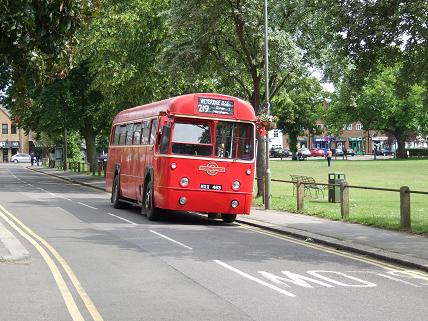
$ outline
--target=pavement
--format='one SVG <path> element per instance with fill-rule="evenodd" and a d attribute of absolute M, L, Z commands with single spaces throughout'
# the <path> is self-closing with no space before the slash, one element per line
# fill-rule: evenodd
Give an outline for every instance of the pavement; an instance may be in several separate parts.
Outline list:
<path fill-rule="evenodd" d="M 411 268 L 428 272 L 428 237 L 399 231 L 392 231 L 348 222 L 334 221 L 317 217 L 280 211 L 268 210 L 257 208 L 252 208 L 250 215 L 241 215 L 237 217 L 237 221 L 295 237 L 306 241 L 330 246 L 339 250 L 344 250 Z M 104 177 L 95 176 L 74 172 L 65 172 L 50 168 L 42 167 L 30 167 L 34 170 L 76 183 L 96 188 L 104 191 L 105 181 Z M 10 237 L 4 225 L 0 224 L 0 261 L 21 259 L 27 255 L 11 247 Z"/>

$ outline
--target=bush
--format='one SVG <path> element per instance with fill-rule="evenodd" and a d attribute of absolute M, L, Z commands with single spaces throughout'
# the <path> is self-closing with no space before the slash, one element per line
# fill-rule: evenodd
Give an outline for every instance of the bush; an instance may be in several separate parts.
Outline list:
<path fill-rule="evenodd" d="M 428 148 L 416 148 L 412 149 L 407 149 L 407 150 L 409 157 L 428 157 Z"/>

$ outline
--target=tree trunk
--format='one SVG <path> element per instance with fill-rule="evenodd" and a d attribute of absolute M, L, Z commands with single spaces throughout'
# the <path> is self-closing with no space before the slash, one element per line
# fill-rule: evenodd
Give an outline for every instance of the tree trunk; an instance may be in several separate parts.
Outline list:
<path fill-rule="evenodd" d="M 293 132 L 289 133 L 289 147 L 292 154 L 292 160 L 297 160 L 296 153 L 297 155 L 297 133 Z"/>
<path fill-rule="evenodd" d="M 395 137 L 397 141 L 397 145 L 396 158 L 400 159 L 404 159 L 408 157 L 405 148 L 405 144 L 406 136 L 401 134 L 395 134 Z"/>
<path fill-rule="evenodd" d="M 87 158 L 90 165 L 90 171 L 94 173 L 97 169 L 97 162 L 96 141 L 96 137 L 92 121 L 85 119 L 84 122 L 83 137 L 84 135 L 86 145 L 87 153 Z"/>

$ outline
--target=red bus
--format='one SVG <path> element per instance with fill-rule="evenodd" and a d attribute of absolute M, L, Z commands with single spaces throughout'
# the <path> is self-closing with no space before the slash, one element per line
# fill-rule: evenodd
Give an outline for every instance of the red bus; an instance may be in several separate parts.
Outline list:
<path fill-rule="evenodd" d="M 250 214 L 255 168 L 255 144 L 256 118 L 253 107 L 248 103 L 236 97 L 209 93 L 184 95 L 122 111 L 114 118 L 111 131 L 106 178 L 106 190 L 111 193 L 111 201 L 114 207 L 119 208 L 125 203 L 138 204 L 149 220 L 156 220 L 161 214 L 161 209 L 204 213 L 214 218 L 220 215 L 225 222 L 233 222 L 238 214 Z"/>

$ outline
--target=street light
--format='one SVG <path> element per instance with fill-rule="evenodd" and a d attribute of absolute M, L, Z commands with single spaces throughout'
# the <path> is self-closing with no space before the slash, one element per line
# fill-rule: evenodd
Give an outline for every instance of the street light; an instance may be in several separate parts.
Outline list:
<path fill-rule="evenodd" d="M 270 98 L 269 89 L 268 66 L 268 31 L 267 0 L 264 0 L 264 31 L 265 53 L 265 82 L 266 90 L 265 88 L 266 106 L 266 111 L 268 117 L 270 114 Z M 265 184 L 265 193 L 264 197 L 265 201 L 265 209 L 271 209 L 271 195 L 270 191 L 271 179 L 271 174 L 269 166 L 269 139 L 268 132 L 266 132 L 266 161 Z"/>

